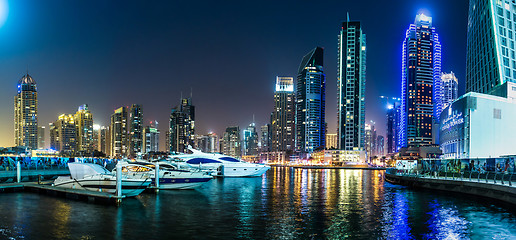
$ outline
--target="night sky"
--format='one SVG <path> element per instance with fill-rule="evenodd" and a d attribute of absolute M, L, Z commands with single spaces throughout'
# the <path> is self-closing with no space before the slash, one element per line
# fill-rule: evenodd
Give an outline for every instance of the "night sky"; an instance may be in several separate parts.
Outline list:
<path fill-rule="evenodd" d="M 179 104 L 181 94 L 188 97 L 193 91 L 193 103 L 196 108 L 196 134 L 205 134 L 210 130 L 220 135 L 227 126 L 238 125 L 244 127 L 251 123 L 254 115 L 258 127 L 268 122 L 272 111 L 275 76 L 295 76 L 302 57 L 316 46 L 324 47 L 324 68 L 327 79 L 326 111 L 329 133 L 336 132 L 336 100 L 337 42 L 341 24 L 349 11 L 351 20 L 360 20 L 367 37 L 366 119 L 375 121 L 380 134 L 384 135 L 386 102 L 379 95 L 398 97 L 401 79 L 401 46 L 407 28 L 421 12 L 433 17 L 433 23 L 439 33 L 442 46 L 442 71 L 453 71 L 459 79 L 460 95 L 464 89 L 468 0 L 346 1 L 331 2 L 315 1 L 87 1 L 52 0 L 38 1 L 15 0 L 7 2 L 8 14 L 5 22 L 0 23 L 0 146 L 14 146 L 13 104 L 18 80 L 28 71 L 37 83 L 39 104 L 39 125 L 47 126 L 63 113 L 74 113 L 81 104 L 88 104 L 94 116 L 95 124 L 107 125 L 114 109 L 135 103 L 143 105 L 144 121 L 159 120 L 161 133 L 160 149 L 164 149 L 164 140 L 171 108 Z"/>

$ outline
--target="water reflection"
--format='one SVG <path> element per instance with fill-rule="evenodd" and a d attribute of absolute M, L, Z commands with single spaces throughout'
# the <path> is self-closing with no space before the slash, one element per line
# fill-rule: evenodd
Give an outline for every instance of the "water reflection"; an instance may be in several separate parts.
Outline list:
<path fill-rule="evenodd" d="M 107 239 L 325 239 L 409 239 L 516 238 L 516 216 L 504 209 L 490 205 L 484 205 L 467 197 L 414 190 L 384 182 L 381 171 L 304 169 L 282 168 L 272 168 L 263 178 L 238 178 L 216 179 L 194 191 L 162 191 L 158 194 L 144 194 L 134 199 L 126 199 L 120 208 L 28 193 L 0 194 L 0 238 L 51 239 L 79 239 L 84 238 Z"/>

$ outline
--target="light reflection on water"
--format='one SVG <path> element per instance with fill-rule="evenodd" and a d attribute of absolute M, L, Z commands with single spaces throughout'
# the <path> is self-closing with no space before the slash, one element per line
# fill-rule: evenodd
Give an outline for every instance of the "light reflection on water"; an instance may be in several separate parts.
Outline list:
<path fill-rule="evenodd" d="M 215 179 L 197 190 L 189 191 L 162 191 L 158 194 L 144 194 L 134 199 L 126 199 L 120 208 L 28 193 L 0 193 L 0 239 L 86 239 L 90 238 L 101 239 L 190 239 L 342 239 L 483 239 L 487 238 L 502 239 L 516 238 L 516 216 L 505 209 L 465 197 L 428 191 L 418 191 L 384 182 L 383 171 L 272 168 L 263 178 L 239 178 Z"/>

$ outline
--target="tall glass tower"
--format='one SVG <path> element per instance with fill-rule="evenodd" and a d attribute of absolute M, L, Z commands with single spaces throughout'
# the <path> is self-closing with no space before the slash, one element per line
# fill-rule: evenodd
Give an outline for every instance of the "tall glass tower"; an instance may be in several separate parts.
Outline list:
<path fill-rule="evenodd" d="M 516 5 L 514 1 L 502 0 L 470 0 L 469 5 L 469 9 L 467 33 L 467 49 L 466 92 L 470 92 L 489 93 L 493 88 L 506 82 L 516 82 L 516 56 L 515 51 L 516 25 Z"/>
<path fill-rule="evenodd" d="M 454 73 L 452 72 L 450 73 L 444 73 L 441 75 L 442 87 L 442 103 L 443 107 L 442 108 L 444 109 L 449 105 L 455 100 L 458 98 L 458 80 Z"/>
<path fill-rule="evenodd" d="M 399 127 L 398 147 L 417 147 L 433 144 L 432 133 L 433 124 L 437 122 L 442 109 L 441 92 L 441 47 L 436 29 L 432 25 L 432 18 L 419 13 L 416 17 L 414 24 L 411 24 L 407 30 L 405 38 L 403 42 L 402 59 L 401 111 Z"/>
<path fill-rule="evenodd" d="M 17 89 L 17 93 L 14 99 L 14 124 L 15 146 L 24 146 L 33 149 L 37 149 L 38 145 L 38 129 L 37 92 L 36 82 L 27 72 L 18 82 Z"/>
<path fill-rule="evenodd" d="M 272 125 L 271 137 L 272 143 L 270 147 L 271 151 L 275 152 L 280 151 L 294 151 L 295 119 L 295 115 L 294 100 L 295 96 L 294 89 L 294 77 L 282 77 L 278 76 L 276 79 L 276 83 L 274 97 L 274 110 L 271 116 L 271 127 Z"/>
<path fill-rule="evenodd" d="M 141 105 L 136 104 L 132 104 L 129 113 L 129 151 L 129 156 L 135 156 L 140 153 L 144 151 L 143 146 L 143 114 Z"/>
<path fill-rule="evenodd" d="M 80 106 L 74 116 L 74 121 L 77 129 L 76 130 L 77 137 L 76 140 L 76 148 L 80 155 L 86 156 L 90 156 L 93 152 L 94 141 L 93 136 L 93 119 L 92 114 L 89 109 L 87 103 Z"/>
<path fill-rule="evenodd" d="M 303 57 L 298 72 L 296 88 L 296 150 L 301 153 L 311 153 L 317 149 L 324 149 L 325 145 L 325 75 L 323 72 L 323 48 L 317 47 Z"/>
<path fill-rule="evenodd" d="M 364 146 L 365 122 L 365 93 L 366 71 L 366 35 L 363 33 L 360 22 L 352 21 L 347 21 L 342 23 L 342 28 L 339 35 L 338 54 L 337 89 L 338 107 L 338 124 L 337 128 L 338 136 L 338 149 L 347 150 L 363 150 Z"/>

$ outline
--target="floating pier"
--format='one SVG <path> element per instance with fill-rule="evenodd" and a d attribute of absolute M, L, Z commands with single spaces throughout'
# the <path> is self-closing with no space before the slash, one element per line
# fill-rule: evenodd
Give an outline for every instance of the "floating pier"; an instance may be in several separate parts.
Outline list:
<path fill-rule="evenodd" d="M 119 195 L 103 192 L 99 192 L 91 191 L 80 189 L 71 189 L 55 187 L 48 184 L 39 184 L 36 182 L 26 182 L 22 183 L 18 183 L 0 184 L 0 192 L 9 192 L 26 191 L 33 192 L 55 196 L 67 198 L 77 200 L 81 200 L 89 202 L 111 204 L 120 205 L 122 200 L 126 196 L 117 196 Z"/>

